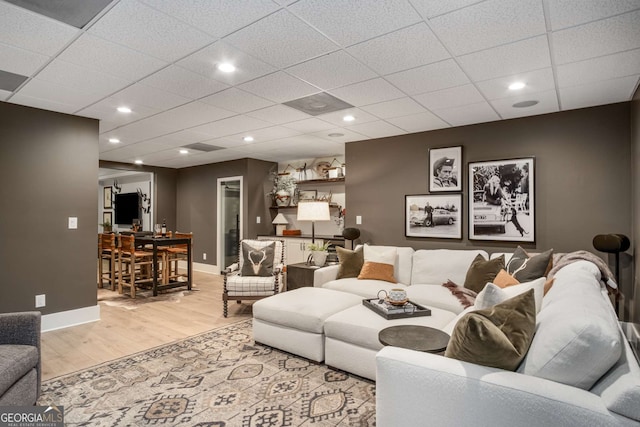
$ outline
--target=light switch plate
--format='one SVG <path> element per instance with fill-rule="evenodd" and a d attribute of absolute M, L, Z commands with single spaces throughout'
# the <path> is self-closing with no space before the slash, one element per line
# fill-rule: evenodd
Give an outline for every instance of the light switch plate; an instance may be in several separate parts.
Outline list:
<path fill-rule="evenodd" d="M 262 217 L 258 216 L 256 218 L 256 223 L 259 224 L 261 223 L 261 218 Z"/>
<path fill-rule="evenodd" d="M 68 220 L 68 228 L 71 229 L 77 229 L 78 227 L 78 218 L 76 217 L 69 217 Z"/>
<path fill-rule="evenodd" d="M 361 225 L 362 223 L 362 216 L 358 216 L 360 215 L 356 216 L 356 223 L 357 225 Z"/>

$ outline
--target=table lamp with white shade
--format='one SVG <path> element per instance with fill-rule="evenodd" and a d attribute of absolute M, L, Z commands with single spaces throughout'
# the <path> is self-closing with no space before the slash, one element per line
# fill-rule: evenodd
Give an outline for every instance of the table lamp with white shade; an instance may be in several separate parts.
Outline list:
<path fill-rule="evenodd" d="M 288 221 L 282 213 L 278 213 L 277 215 L 272 222 L 272 224 L 276 225 L 276 235 L 278 236 L 282 236 L 283 232 L 286 228 L 286 227 L 289 222 Z"/>
<path fill-rule="evenodd" d="M 297 212 L 297 221 L 312 221 L 312 243 L 315 243 L 315 221 L 327 221 L 331 219 L 330 216 L 329 206 L 328 202 L 314 201 L 307 202 L 299 202 Z"/>

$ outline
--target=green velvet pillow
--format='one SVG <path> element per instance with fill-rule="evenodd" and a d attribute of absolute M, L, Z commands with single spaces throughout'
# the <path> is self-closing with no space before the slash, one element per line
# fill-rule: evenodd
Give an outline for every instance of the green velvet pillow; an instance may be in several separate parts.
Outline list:
<path fill-rule="evenodd" d="M 487 260 L 480 254 L 478 254 L 470 265 L 465 278 L 464 287 L 472 290 L 477 293 L 481 292 L 487 283 L 492 282 L 499 272 L 505 267 L 504 260 L 504 255 L 491 260 Z"/>
<path fill-rule="evenodd" d="M 472 311 L 464 316 L 456 323 L 444 356 L 481 365 L 515 371 L 524 358 L 532 341 L 536 324 L 534 289 L 525 292 L 487 309 Z"/>
<path fill-rule="evenodd" d="M 530 257 L 528 253 L 522 248 L 518 246 L 506 267 L 506 271 L 514 277 L 520 282 L 532 281 L 541 277 L 545 277 L 551 268 L 552 264 L 553 249 L 548 250 L 540 254 Z"/>
<path fill-rule="evenodd" d="M 360 247 L 355 250 L 350 250 L 337 246 L 336 249 L 339 262 L 339 270 L 337 275 L 337 279 L 346 278 L 357 278 L 360 273 L 364 263 L 364 258 L 363 247 Z"/>

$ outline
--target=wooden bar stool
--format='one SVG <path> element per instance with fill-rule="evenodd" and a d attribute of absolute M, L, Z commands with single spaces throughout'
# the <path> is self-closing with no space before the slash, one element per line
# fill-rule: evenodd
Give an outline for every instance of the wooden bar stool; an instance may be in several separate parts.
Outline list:
<path fill-rule="evenodd" d="M 174 245 L 165 249 L 166 259 L 164 263 L 165 267 L 163 277 L 166 277 L 166 281 L 162 283 L 169 283 L 172 279 L 176 279 L 180 277 L 185 277 L 189 274 L 178 274 L 178 263 L 181 259 L 188 262 L 188 248 L 190 244 L 193 249 L 193 233 L 184 233 L 176 232 L 173 237 L 178 238 L 189 238 L 189 243 Z M 187 271 L 192 271 L 192 265 L 187 267 Z"/>
<path fill-rule="evenodd" d="M 119 259 L 119 252 L 116 243 L 116 236 L 112 233 L 98 233 L 98 286 L 100 288 L 104 287 L 104 282 L 105 280 L 109 283 L 111 291 L 115 291 L 116 287 L 116 263 Z M 104 261 L 108 261 L 109 265 L 108 271 L 105 271 L 104 266 Z"/>
<path fill-rule="evenodd" d="M 135 241 L 135 236 L 130 236 L 120 235 L 119 250 L 120 248 L 118 291 L 122 294 L 125 287 L 129 287 L 131 297 L 135 299 L 136 287 L 145 284 L 152 284 L 153 278 L 149 276 L 148 272 L 152 271 L 153 257 L 153 253 L 143 250 L 136 250 Z M 147 273 L 143 273 L 146 269 Z"/>

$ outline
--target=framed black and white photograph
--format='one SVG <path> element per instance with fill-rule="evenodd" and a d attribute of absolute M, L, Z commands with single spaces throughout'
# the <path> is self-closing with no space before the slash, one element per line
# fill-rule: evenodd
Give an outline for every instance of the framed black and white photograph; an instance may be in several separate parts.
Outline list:
<path fill-rule="evenodd" d="M 317 197 L 317 190 L 300 190 L 298 196 L 298 200 L 299 202 L 304 201 L 315 201 Z"/>
<path fill-rule="evenodd" d="M 462 194 L 452 194 L 450 195 L 409 195 L 405 196 L 405 236 L 410 237 L 439 238 L 462 239 L 461 213 L 462 214 Z"/>
<path fill-rule="evenodd" d="M 113 224 L 112 213 L 113 212 L 103 212 L 103 224 L 113 225 L 111 224 Z"/>
<path fill-rule="evenodd" d="M 111 209 L 113 208 L 112 199 L 112 187 L 110 186 L 105 186 L 103 189 L 103 208 L 106 209 Z"/>
<path fill-rule="evenodd" d="M 535 242 L 535 182 L 534 157 L 469 163 L 469 239 L 528 242 Z"/>
<path fill-rule="evenodd" d="M 435 148 L 429 150 L 429 192 L 449 192 L 462 191 L 462 146 L 457 147 Z"/>

